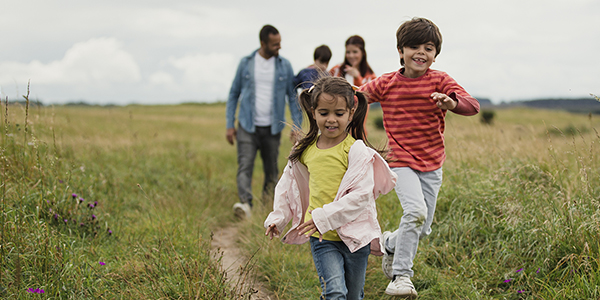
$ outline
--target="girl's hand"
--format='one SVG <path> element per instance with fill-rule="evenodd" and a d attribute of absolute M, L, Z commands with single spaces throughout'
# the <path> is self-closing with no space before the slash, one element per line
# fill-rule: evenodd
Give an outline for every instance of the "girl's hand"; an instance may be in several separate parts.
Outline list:
<path fill-rule="evenodd" d="M 272 240 L 274 236 L 278 236 L 279 234 L 279 232 L 275 224 L 271 224 L 267 229 L 265 233 L 265 236 L 269 236 L 270 238 L 270 240 Z"/>
<path fill-rule="evenodd" d="M 306 222 L 305 222 L 298 226 L 299 231 L 298 235 L 307 234 L 305 235 L 310 236 L 316 232 L 318 232 L 318 230 L 312 219 Z M 323 237 L 323 236 L 319 231 L 319 241 L 322 241 Z"/>
<path fill-rule="evenodd" d="M 347 65 L 343 67 L 346 73 L 356 78 L 360 77 L 360 73 L 357 68 L 352 66 Z"/>
<path fill-rule="evenodd" d="M 431 95 L 432 99 L 437 102 L 437 106 L 441 109 L 450 110 L 455 109 L 458 103 L 458 102 L 454 100 L 445 94 L 436 92 L 432 94 Z"/>

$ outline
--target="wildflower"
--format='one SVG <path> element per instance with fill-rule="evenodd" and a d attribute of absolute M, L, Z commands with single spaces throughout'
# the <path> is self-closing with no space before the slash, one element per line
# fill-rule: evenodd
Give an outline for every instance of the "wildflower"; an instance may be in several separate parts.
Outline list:
<path fill-rule="evenodd" d="M 520 294 L 524 292 L 524 290 L 518 290 L 518 291 L 516 292 Z"/>
<path fill-rule="evenodd" d="M 94 206 L 97 206 L 98 204 L 98 202 L 96 201 L 94 201 Z"/>
<path fill-rule="evenodd" d="M 513 279 L 507 279 L 503 281 L 506 283 L 508 283 Z"/>
<path fill-rule="evenodd" d="M 81 204 L 84 200 L 84 198 L 80 197 L 79 200 L 79 201 Z"/>
<path fill-rule="evenodd" d="M 522 271 L 523 269 L 524 268 L 521 268 L 515 272 L 518 273 Z"/>
<path fill-rule="evenodd" d="M 58 214 L 54 214 L 54 219 L 57 220 L 58 220 L 59 215 Z"/>
<path fill-rule="evenodd" d="M 29 287 L 28 292 L 33 293 L 37 293 L 41 294 L 45 292 L 43 289 L 35 288 L 37 289 L 30 288 Z"/>
<path fill-rule="evenodd" d="M 89 202 L 88 207 L 90 207 L 90 209 L 92 209 L 96 206 L 94 204 L 90 203 Z"/>
<path fill-rule="evenodd" d="M 105 263 L 101 261 L 98 263 L 103 266 L 105 265 Z"/>
<path fill-rule="evenodd" d="M 68 222 L 68 219 L 66 219 L 62 220 L 66 223 Z"/>
<path fill-rule="evenodd" d="M 96 217 L 93 213 L 91 217 L 92 220 L 96 219 Z"/>
<path fill-rule="evenodd" d="M 108 229 L 108 234 L 111 235 L 112 235 L 112 230 Z"/>
<path fill-rule="evenodd" d="M 59 181 L 58 179 L 59 183 L 63 183 L 63 181 L 59 179 Z"/>
<path fill-rule="evenodd" d="M 49 208 L 49 212 L 52 212 L 52 210 L 53 209 Z"/>
<path fill-rule="evenodd" d="M 82 227 L 86 225 L 82 222 L 83 223 L 80 223 L 81 228 Z"/>
<path fill-rule="evenodd" d="M 77 198 L 78 195 L 75 193 L 72 194 L 73 199 Z"/>
<path fill-rule="evenodd" d="M 541 272 L 540 271 L 540 268 L 538 268 L 536 272 L 537 273 Z"/>

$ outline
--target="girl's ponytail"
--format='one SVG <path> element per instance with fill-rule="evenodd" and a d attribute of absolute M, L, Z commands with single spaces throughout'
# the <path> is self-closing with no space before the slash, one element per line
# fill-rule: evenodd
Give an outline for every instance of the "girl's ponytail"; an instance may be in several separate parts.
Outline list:
<path fill-rule="evenodd" d="M 301 139 L 295 144 L 288 158 L 291 161 L 297 161 L 300 157 L 304 150 L 317 138 L 319 130 L 315 119 L 314 118 L 312 113 L 313 109 L 313 99 L 312 94 L 314 89 L 314 85 L 310 88 L 302 91 L 299 96 L 299 102 L 302 109 L 306 115 L 308 120 L 309 128 L 309 132 Z M 301 132 L 301 129 L 297 129 L 298 132 Z"/>
<path fill-rule="evenodd" d="M 355 100 L 356 98 L 354 115 L 352 119 L 348 125 L 347 130 L 356 140 L 362 140 L 369 147 L 375 150 L 385 158 L 388 152 L 386 148 L 382 149 L 378 149 L 373 146 L 368 140 L 366 135 L 366 131 L 364 126 L 369 106 L 367 98 L 365 94 L 359 91 L 355 91 Z"/>

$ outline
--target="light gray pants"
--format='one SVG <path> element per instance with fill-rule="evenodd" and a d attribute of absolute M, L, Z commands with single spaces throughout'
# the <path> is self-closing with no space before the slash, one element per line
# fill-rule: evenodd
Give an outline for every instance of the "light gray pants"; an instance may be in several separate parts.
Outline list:
<path fill-rule="evenodd" d="M 403 209 L 403 215 L 399 224 L 399 228 L 390 235 L 387 241 L 384 241 L 384 245 L 389 253 L 394 253 L 394 257 L 392 266 L 393 270 L 393 275 L 407 276 L 411 277 L 415 274 L 412 269 L 415 256 L 418 248 L 419 240 L 427 236 L 431 233 L 431 225 L 433 220 L 437 198 L 442 182 L 442 168 L 428 172 L 422 172 L 414 170 L 408 167 L 391 169 L 398 175 L 395 189 Z"/>

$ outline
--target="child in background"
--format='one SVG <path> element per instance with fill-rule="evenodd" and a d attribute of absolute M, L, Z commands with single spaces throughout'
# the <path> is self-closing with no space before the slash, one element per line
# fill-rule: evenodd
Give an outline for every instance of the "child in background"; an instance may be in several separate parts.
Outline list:
<path fill-rule="evenodd" d="M 365 42 L 363 38 L 357 35 L 355 35 L 348 38 L 345 43 L 345 58 L 343 63 L 335 66 L 329 71 L 332 76 L 345 78 L 347 81 L 356 86 L 360 86 L 376 78 L 374 73 L 367 61 L 367 54 L 365 48 Z"/>
<path fill-rule="evenodd" d="M 294 79 L 294 84 L 296 88 L 306 89 L 310 88 L 313 84 L 318 78 L 322 77 L 323 74 L 327 74 L 327 68 L 332 55 L 332 53 L 329 47 L 325 45 L 321 45 L 315 49 L 313 56 L 314 58 L 314 63 L 306 68 L 301 70 Z"/>
<path fill-rule="evenodd" d="M 292 227 L 281 240 L 290 244 L 299 244 L 310 241 L 312 255 L 321 285 L 321 299 L 363 299 L 368 254 L 382 255 L 380 241 L 381 231 L 377 218 L 375 199 L 381 194 L 389 193 L 395 185 L 396 177 L 382 157 L 365 139 L 363 126 L 368 104 L 364 94 L 355 91 L 345 79 L 337 77 L 322 77 L 310 88 L 303 91 L 299 99 L 301 106 L 308 116 L 309 132 L 293 148 L 287 165 L 276 187 L 273 210 L 264 222 L 267 237 L 278 236 L 291 219 Z"/>
<path fill-rule="evenodd" d="M 382 260 L 382 267 L 386 276 L 392 280 L 384 292 L 390 295 L 401 296 L 412 299 L 418 296 L 410 279 L 414 274 L 412 267 L 420 239 L 430 234 L 438 193 L 442 183 L 442 165 L 445 159 L 444 139 L 445 115 L 448 110 L 461 115 L 476 115 L 479 110 L 479 102 L 467 93 L 454 79 L 444 72 L 433 70 L 429 68 L 441 50 L 442 36 L 437 26 L 429 20 L 421 18 L 414 18 L 400 25 L 397 31 L 397 47 L 402 67 L 399 71 L 388 73 L 362 86 L 359 90 L 368 94 L 369 102 L 380 102 L 383 113 L 384 124 L 391 150 L 390 165 L 398 177 L 395 189 L 403 209 L 403 214 L 398 229 L 392 233 L 387 231 L 383 233 L 384 256 Z"/>

